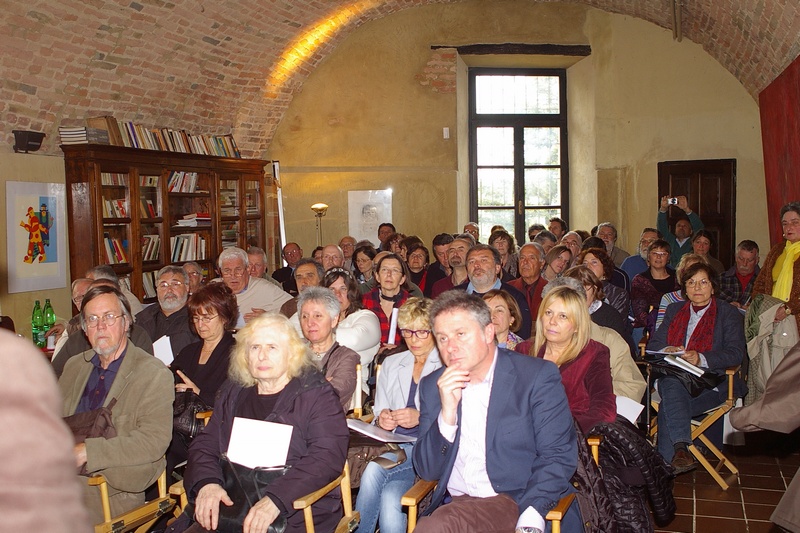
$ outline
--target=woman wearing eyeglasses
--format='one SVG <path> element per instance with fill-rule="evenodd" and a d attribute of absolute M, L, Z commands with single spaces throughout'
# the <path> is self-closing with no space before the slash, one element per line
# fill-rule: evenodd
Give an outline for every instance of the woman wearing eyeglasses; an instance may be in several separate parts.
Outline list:
<path fill-rule="evenodd" d="M 209 406 L 213 407 L 218 390 L 227 377 L 230 355 L 235 343 L 233 333 L 239 313 L 237 302 L 232 290 L 223 283 L 213 282 L 199 288 L 188 300 L 188 307 L 190 324 L 201 340 L 182 349 L 170 366 L 180 381 L 175 386 L 176 392 L 192 390 Z M 173 439 L 167 454 L 167 469 L 168 476 L 177 464 L 188 458 L 188 442 L 179 434 L 173 431 Z"/>
<path fill-rule="evenodd" d="M 429 313 L 432 300 L 415 297 L 409 299 L 398 311 L 398 328 L 409 350 L 385 358 L 378 380 L 374 410 L 376 414 L 375 424 L 388 431 L 411 436 L 417 436 L 419 421 L 419 397 L 418 386 L 420 379 L 442 366 L 430 326 Z M 357 533 L 373 533 L 379 521 L 381 533 L 401 533 L 406 531 L 406 516 L 400 503 L 401 496 L 413 485 L 415 476 L 411 460 L 412 444 L 401 444 L 407 456 L 404 462 L 388 470 L 373 462 L 368 464 L 361 478 L 356 508 L 361 514 L 361 521 Z M 388 453 L 383 456 L 393 461 L 398 460 L 394 453 Z"/>
<path fill-rule="evenodd" d="M 648 269 L 633 278 L 631 292 L 631 304 L 634 320 L 634 343 L 638 343 L 642 336 L 644 327 L 653 328 L 658 307 L 662 296 L 678 288 L 675 272 L 667 268 L 670 261 L 670 246 L 667 241 L 659 239 L 649 246 L 647 259 Z M 656 311 L 651 314 L 651 310 Z"/>
<path fill-rule="evenodd" d="M 705 370 L 723 372 L 727 368 L 741 364 L 746 354 L 743 320 L 740 312 L 728 303 L 715 297 L 718 292 L 717 275 L 713 267 L 703 263 L 696 263 L 685 269 L 682 275 L 682 291 L 687 301 L 673 303 L 667 309 L 664 320 L 647 345 L 647 350 L 660 350 L 679 353 L 682 359 Z M 656 384 L 661 398 L 658 414 L 658 450 L 666 460 L 670 461 L 678 474 L 692 470 L 698 464 L 687 449 L 691 442 L 691 419 L 719 405 L 727 399 L 727 387 L 724 383 L 715 389 L 706 389 L 693 398 L 679 378 L 671 376 L 657 378 Z M 733 385 L 736 396 L 741 398 L 746 392 L 746 387 L 738 378 Z"/>
<path fill-rule="evenodd" d="M 389 338 L 392 313 L 394 309 L 402 306 L 409 297 L 408 286 L 407 282 L 409 275 L 408 267 L 401 257 L 391 252 L 379 260 L 376 266 L 376 278 L 379 285 L 361 297 L 364 308 L 374 312 L 380 321 L 381 329 L 381 344 L 388 349 L 396 348 L 400 336 L 396 332 L 394 338 Z"/>

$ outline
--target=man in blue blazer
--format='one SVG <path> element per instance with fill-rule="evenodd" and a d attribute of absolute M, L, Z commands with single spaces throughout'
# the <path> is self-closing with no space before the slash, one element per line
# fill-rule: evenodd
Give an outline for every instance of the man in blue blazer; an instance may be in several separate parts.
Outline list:
<path fill-rule="evenodd" d="M 576 434 L 557 366 L 549 362 L 497 348 L 489 309 L 479 297 L 459 291 L 450 291 L 438 297 L 431 309 L 431 321 L 442 361 L 447 365 L 423 379 L 420 385 L 421 397 L 420 435 L 413 453 L 413 464 L 422 479 L 439 481 L 432 502 L 418 526 L 417 532 L 467 531 L 532 533 L 545 531 L 545 516 L 563 496 L 574 491 L 569 481 L 577 466 Z M 563 524 L 564 531 L 583 531 L 579 512 L 574 504 Z"/>

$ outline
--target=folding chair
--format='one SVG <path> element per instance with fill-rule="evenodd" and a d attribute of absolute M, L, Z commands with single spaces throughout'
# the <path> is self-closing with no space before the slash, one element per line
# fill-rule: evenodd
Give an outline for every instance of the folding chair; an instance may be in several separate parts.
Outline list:
<path fill-rule="evenodd" d="M 167 493 L 166 480 L 166 470 L 163 470 L 157 481 L 159 496 L 155 499 L 115 517 L 111 517 L 107 480 L 102 474 L 91 475 L 88 479 L 88 485 L 99 487 L 104 518 L 103 522 L 94 526 L 95 533 L 123 533 L 133 531 L 137 533 L 145 533 L 162 516 L 172 510 L 176 503 Z"/>

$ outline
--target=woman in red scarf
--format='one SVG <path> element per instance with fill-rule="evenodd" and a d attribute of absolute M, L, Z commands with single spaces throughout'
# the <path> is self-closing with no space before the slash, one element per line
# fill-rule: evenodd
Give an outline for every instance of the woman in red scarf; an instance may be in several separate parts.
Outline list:
<path fill-rule="evenodd" d="M 742 315 L 738 310 L 726 302 L 715 297 L 718 292 L 717 275 L 711 266 L 701 263 L 696 263 L 685 270 L 682 276 L 682 291 L 686 301 L 673 303 L 667 309 L 664 320 L 649 342 L 647 349 L 681 353 L 680 357 L 688 362 L 705 370 L 722 371 L 729 367 L 741 364 L 746 354 L 746 348 Z M 687 448 L 691 441 L 691 419 L 724 402 L 727 396 L 727 389 L 724 384 L 716 389 L 706 389 L 693 398 L 681 381 L 672 376 L 658 378 L 656 383 L 661 399 L 658 415 L 658 450 L 666 460 L 670 461 L 678 474 L 690 471 L 697 466 L 695 460 Z M 736 396 L 743 396 L 746 391 L 743 382 L 739 381 L 735 385 Z"/>

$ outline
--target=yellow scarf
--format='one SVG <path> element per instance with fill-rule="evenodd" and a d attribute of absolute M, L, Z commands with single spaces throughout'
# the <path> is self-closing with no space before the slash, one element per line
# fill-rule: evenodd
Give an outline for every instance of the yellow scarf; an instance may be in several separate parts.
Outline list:
<path fill-rule="evenodd" d="M 773 278 L 775 281 L 772 292 L 772 296 L 784 301 L 788 301 L 790 296 L 793 282 L 793 270 L 795 261 L 800 257 L 800 241 L 793 243 L 787 243 L 783 252 L 778 258 L 772 271 Z"/>

